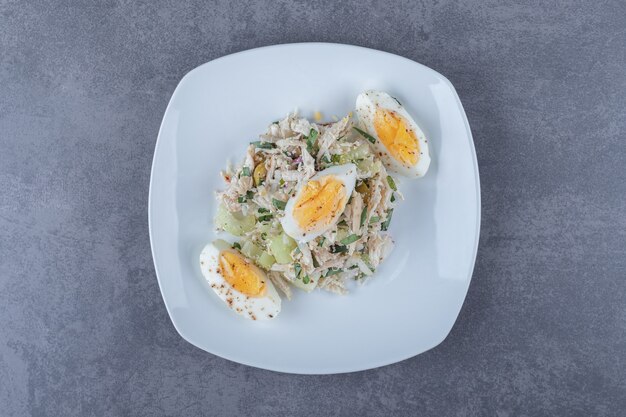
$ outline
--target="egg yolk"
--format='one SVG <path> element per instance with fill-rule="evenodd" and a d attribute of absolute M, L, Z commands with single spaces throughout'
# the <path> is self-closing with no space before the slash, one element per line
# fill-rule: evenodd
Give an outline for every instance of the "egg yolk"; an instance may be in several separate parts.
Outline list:
<path fill-rule="evenodd" d="M 347 200 L 345 186 L 337 177 L 331 175 L 315 180 L 311 180 L 306 184 L 294 206 L 293 217 L 301 228 L 308 231 L 329 225 L 344 208 Z"/>
<path fill-rule="evenodd" d="M 264 278 L 254 265 L 251 264 L 239 254 L 227 251 L 220 253 L 219 262 L 221 274 L 230 285 L 236 290 L 248 296 L 263 296 L 266 290 L 266 286 Z"/>
<path fill-rule="evenodd" d="M 403 117 L 392 111 L 381 109 L 377 109 L 374 118 L 374 127 L 378 137 L 394 159 L 395 159 L 406 165 L 414 166 L 418 162 L 419 149 L 419 145 L 415 134 Z"/>

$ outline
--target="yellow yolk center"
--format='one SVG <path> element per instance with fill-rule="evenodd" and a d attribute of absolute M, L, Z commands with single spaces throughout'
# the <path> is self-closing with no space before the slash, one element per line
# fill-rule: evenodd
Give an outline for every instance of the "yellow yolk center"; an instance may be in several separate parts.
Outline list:
<path fill-rule="evenodd" d="M 340 180 L 330 174 L 317 180 L 312 180 L 307 183 L 302 191 L 300 196 L 296 202 L 293 212 L 293 216 L 300 227 L 307 231 L 313 230 L 323 226 L 328 226 L 344 208 L 347 200 L 345 186 Z"/>
<path fill-rule="evenodd" d="M 406 165 L 414 166 L 418 162 L 419 149 L 419 145 L 414 132 L 407 124 L 406 120 L 395 112 L 382 109 L 377 109 L 374 118 L 374 127 L 378 137 L 394 159 L 395 159 Z"/>
<path fill-rule="evenodd" d="M 222 275 L 231 286 L 236 290 L 246 295 L 253 296 L 261 296 L 265 294 L 266 288 L 266 284 L 261 272 L 253 265 L 240 255 L 229 251 L 225 251 L 220 253 L 219 262 Z"/>

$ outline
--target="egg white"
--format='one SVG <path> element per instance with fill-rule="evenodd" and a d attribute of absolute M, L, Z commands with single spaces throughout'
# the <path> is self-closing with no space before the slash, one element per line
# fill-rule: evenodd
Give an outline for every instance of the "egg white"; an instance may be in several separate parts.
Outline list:
<path fill-rule="evenodd" d="M 301 195 L 307 182 L 313 180 L 318 180 L 326 176 L 333 176 L 342 182 L 345 188 L 347 202 L 354 189 L 356 181 L 357 167 L 353 164 L 349 163 L 343 165 L 333 166 L 321 171 L 312 177 L 306 182 L 301 183 L 296 194 L 289 199 L 285 208 L 285 215 L 281 220 L 281 224 L 285 233 L 297 241 L 303 243 L 309 242 L 322 234 L 334 226 L 345 209 L 345 205 L 337 212 L 331 222 L 324 227 L 308 231 L 301 228 L 298 224 L 293 215 L 295 206 Z"/>
<path fill-rule="evenodd" d="M 357 97 L 356 104 L 356 111 L 361 127 L 371 135 L 377 139 L 373 146 L 387 169 L 396 173 L 410 178 L 421 177 L 425 175 L 430 165 L 430 160 L 428 142 L 422 130 L 400 103 L 386 92 L 369 90 L 362 93 Z M 404 118 L 415 134 L 418 142 L 420 153 L 417 163 L 414 165 L 409 165 L 402 162 L 393 157 L 389 151 L 378 137 L 374 124 L 374 118 L 377 108 L 393 111 Z"/>
<path fill-rule="evenodd" d="M 264 320 L 276 318 L 281 310 L 281 299 L 272 283 L 262 270 L 255 266 L 259 273 L 265 277 L 266 289 L 265 295 L 260 297 L 255 297 L 244 294 L 232 287 L 230 283 L 219 273 L 219 257 L 221 251 L 227 251 L 238 252 L 228 246 L 224 247 L 218 241 L 205 246 L 200 255 L 199 261 L 202 273 L 209 285 L 218 297 L 231 309 L 236 313 L 248 319 L 255 320 Z"/>

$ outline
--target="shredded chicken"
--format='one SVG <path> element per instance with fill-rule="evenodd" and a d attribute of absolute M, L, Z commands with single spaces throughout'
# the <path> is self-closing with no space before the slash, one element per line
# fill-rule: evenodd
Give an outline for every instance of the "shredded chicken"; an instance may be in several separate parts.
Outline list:
<path fill-rule="evenodd" d="M 274 272 L 270 272 L 268 275 L 273 284 L 281 290 L 288 300 L 290 300 L 292 295 L 290 286 L 288 282 L 281 274 Z"/>

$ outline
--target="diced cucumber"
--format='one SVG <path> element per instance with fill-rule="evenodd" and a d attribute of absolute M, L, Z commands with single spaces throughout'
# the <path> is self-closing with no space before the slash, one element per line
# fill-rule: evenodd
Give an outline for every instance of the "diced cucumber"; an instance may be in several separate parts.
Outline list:
<path fill-rule="evenodd" d="M 261 222 L 257 224 L 256 229 L 257 230 L 262 233 L 270 233 L 272 228 L 272 224 L 267 222 Z"/>
<path fill-rule="evenodd" d="M 366 158 L 370 153 L 370 149 L 369 145 L 363 144 L 345 154 L 348 159 L 352 161 L 354 161 Z"/>
<path fill-rule="evenodd" d="M 371 171 L 373 167 L 373 162 L 367 158 L 356 163 L 358 170 L 362 172 L 369 172 Z"/>
<path fill-rule="evenodd" d="M 348 229 L 340 227 L 337 230 L 336 241 L 338 242 L 342 240 L 348 236 Z"/>
<path fill-rule="evenodd" d="M 240 213 L 237 214 L 229 212 L 223 205 L 220 205 L 215 218 L 215 222 L 218 227 L 235 236 L 241 236 L 245 233 L 248 232 L 254 228 L 256 220 L 254 215 L 250 215 L 244 216 Z"/>
<path fill-rule="evenodd" d="M 262 251 L 262 249 L 251 241 L 245 241 L 242 246 L 241 251 L 242 254 L 251 259 L 256 260 L 260 255 Z"/>
<path fill-rule="evenodd" d="M 269 248 L 271 253 L 279 264 L 287 264 L 293 262 L 293 260 L 291 256 L 291 252 L 298 246 L 295 240 L 290 237 L 283 232 L 271 239 Z"/>
<path fill-rule="evenodd" d="M 346 164 L 352 161 L 350 157 L 347 154 L 343 154 L 339 156 L 339 164 Z"/>
<path fill-rule="evenodd" d="M 217 249 L 221 251 L 225 250 L 233 248 L 231 247 L 233 246 L 229 243 L 221 239 L 215 239 L 217 240 L 213 241 L 213 244 Z"/>
<path fill-rule="evenodd" d="M 377 173 L 380 172 L 382 165 L 380 161 L 372 161 L 372 160 L 368 158 L 360 161 L 356 163 L 358 170 L 364 172 L 371 173 L 369 174 L 373 175 Z"/>
<path fill-rule="evenodd" d="M 257 259 L 257 263 L 263 268 L 267 270 L 269 270 L 276 261 L 274 257 L 268 253 L 264 251 L 262 251 L 258 257 Z"/>
<path fill-rule="evenodd" d="M 250 259 L 254 261 L 260 266 L 265 269 L 270 269 L 275 262 L 274 257 L 265 251 L 260 247 L 254 243 L 249 240 L 244 241 L 240 251 L 243 255 Z"/>

